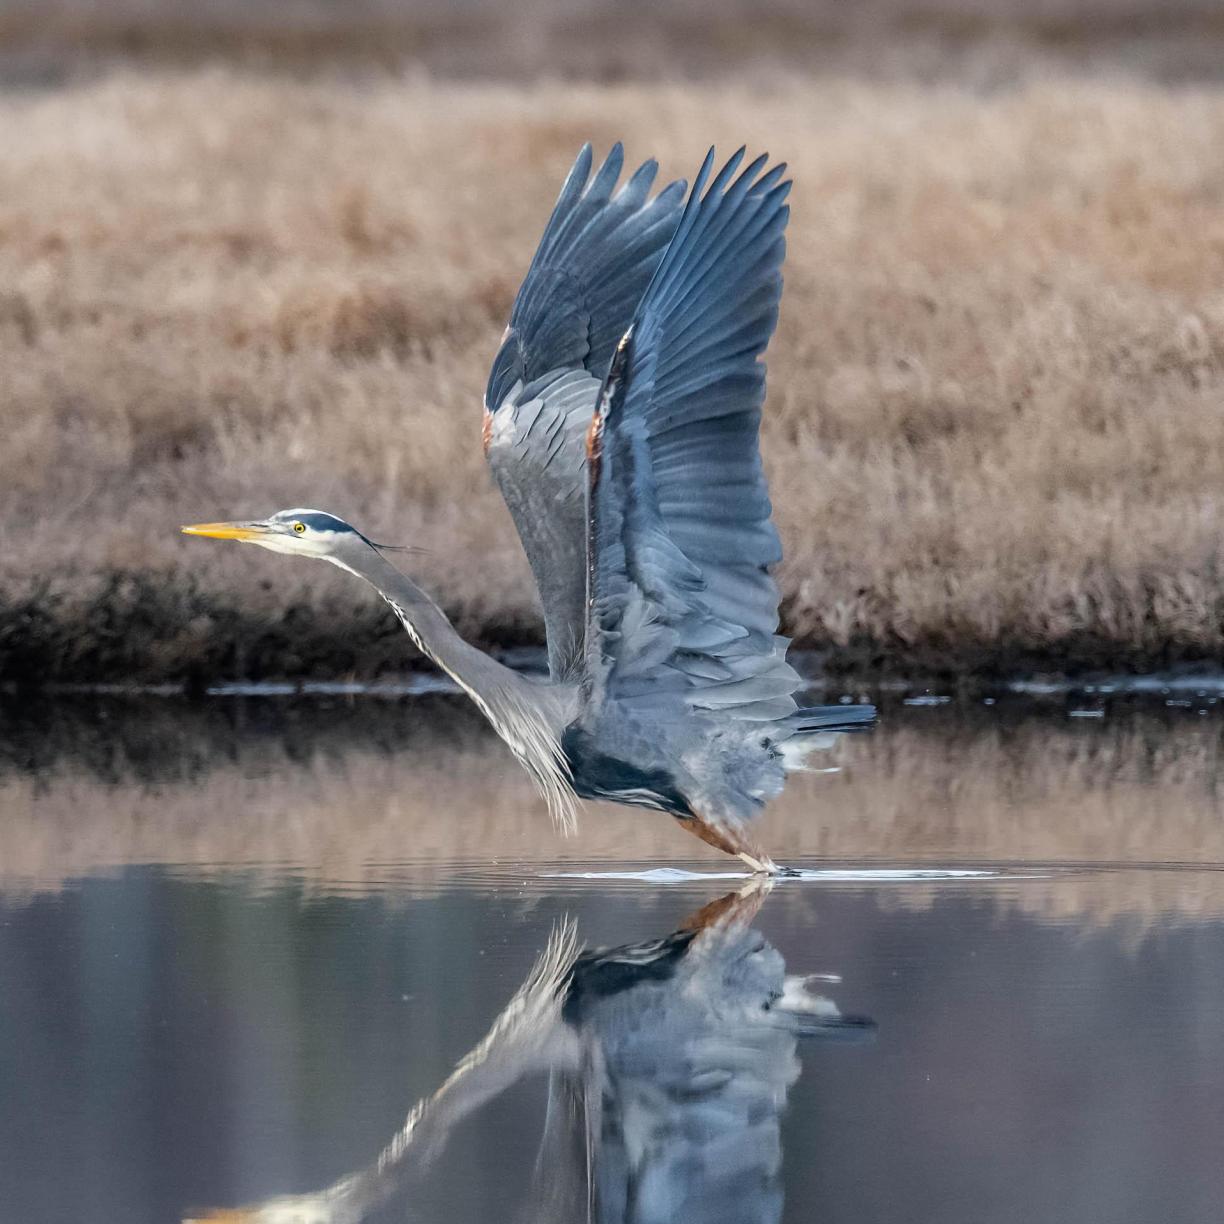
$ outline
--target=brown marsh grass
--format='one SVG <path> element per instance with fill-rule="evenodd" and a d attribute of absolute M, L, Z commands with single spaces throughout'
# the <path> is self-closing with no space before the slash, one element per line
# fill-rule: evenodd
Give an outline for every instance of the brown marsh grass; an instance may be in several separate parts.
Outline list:
<path fill-rule="evenodd" d="M 412 652 L 359 587 L 318 566 L 178 537 L 178 523 L 306 504 L 334 510 L 377 536 L 431 549 L 414 567 L 468 633 L 487 641 L 534 641 L 540 631 L 529 574 L 480 454 L 480 392 L 515 290 L 566 167 L 582 141 L 625 140 L 632 159 L 658 155 L 668 176 L 691 172 L 709 143 L 767 148 L 790 162 L 796 180 L 782 321 L 772 349 L 763 447 L 787 557 L 780 571 L 786 628 L 837 666 L 979 668 L 1095 663 L 1143 666 L 1218 655 L 1224 645 L 1219 549 L 1224 500 L 1224 89 L 1208 84 L 1171 87 L 1122 76 L 1037 74 L 1003 89 L 789 75 L 667 84 L 458 83 L 421 75 L 289 78 L 240 68 L 116 70 L 45 91 L 0 93 L 0 677 L 27 679 L 377 671 L 406 661 Z"/>

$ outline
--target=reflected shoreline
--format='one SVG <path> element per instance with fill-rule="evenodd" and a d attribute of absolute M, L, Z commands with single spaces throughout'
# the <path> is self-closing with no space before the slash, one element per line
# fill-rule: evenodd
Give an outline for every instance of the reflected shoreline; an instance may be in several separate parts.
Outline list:
<path fill-rule="evenodd" d="M 230 699 L 196 703 L 108 700 L 0 705 L 0 895 L 16 900 L 71 887 L 74 880 L 131 866 L 165 864 L 196 874 L 242 873 L 252 884 L 296 875 L 315 893 L 435 888 L 456 877 L 538 876 L 588 867 L 685 865 L 724 871 L 727 865 L 655 814 L 586 804 L 575 838 L 555 834 L 525 778 L 467 701 L 428 694 L 407 701 Z M 1153 705 L 1114 710 L 1104 719 L 1051 718 L 1029 703 L 990 707 L 892 706 L 873 735 L 844 740 L 820 765 L 836 772 L 796 776 L 761 827 L 781 858 L 797 863 L 960 866 L 983 864 L 1218 864 L 1224 861 L 1224 720 Z M 997 890 L 999 903 L 1066 906 L 1105 922 L 1118 915 L 1208 917 L 1224 913 L 1224 897 L 1208 876 L 1172 881 L 1167 872 L 1096 873 L 1072 889 Z"/>

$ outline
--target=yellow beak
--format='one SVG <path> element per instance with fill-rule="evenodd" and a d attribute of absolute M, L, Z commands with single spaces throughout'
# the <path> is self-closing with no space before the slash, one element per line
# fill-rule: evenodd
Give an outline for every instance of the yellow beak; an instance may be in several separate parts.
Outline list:
<path fill-rule="evenodd" d="M 182 526 L 181 531 L 186 534 L 219 539 L 250 540 L 266 533 L 266 528 L 259 524 L 238 522 L 213 522 Z"/>

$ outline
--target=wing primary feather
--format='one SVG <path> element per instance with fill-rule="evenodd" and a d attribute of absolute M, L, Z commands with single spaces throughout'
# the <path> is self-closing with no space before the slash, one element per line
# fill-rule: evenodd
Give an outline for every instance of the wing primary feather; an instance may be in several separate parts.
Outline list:
<path fill-rule="evenodd" d="M 678 227 L 668 246 L 661 262 L 643 296 L 643 301 L 649 298 L 655 285 L 664 281 L 683 246 L 685 241 L 695 222 L 703 191 L 715 158 L 715 148 L 711 146 L 694 180 Z"/>
<path fill-rule="evenodd" d="M 585 654 L 587 573 L 586 459 L 583 438 L 615 349 L 662 260 L 684 212 L 685 184 L 669 183 L 656 192 L 659 164 L 648 158 L 625 176 L 625 149 L 618 141 L 599 162 L 589 144 L 583 145 L 565 179 L 513 307 L 507 333 L 493 363 L 486 391 L 486 455 L 513 517 L 538 586 L 548 635 L 550 671 L 555 678 L 573 678 Z"/>
<path fill-rule="evenodd" d="M 709 150 L 688 194 L 678 226 L 610 363 L 592 424 L 588 500 L 588 692 L 656 704 L 681 697 L 693 708 L 767 724 L 793 713 L 798 676 L 785 661 L 786 640 L 777 636 L 777 589 L 766 568 L 780 553 L 757 444 L 765 371 L 759 359 L 776 323 L 787 222 L 785 165 L 770 166 L 766 155 L 747 160 L 741 147 L 715 172 L 715 150 Z"/>
<path fill-rule="evenodd" d="M 551 235 L 551 240 L 541 243 L 532 261 L 532 268 L 543 262 L 557 244 L 562 232 L 557 223 L 583 194 L 590 176 L 593 160 L 593 147 L 588 141 L 582 147 L 564 182 L 545 229 L 545 235 Z M 529 274 L 520 289 L 520 296 L 527 287 L 530 279 Z"/>
<path fill-rule="evenodd" d="M 668 304 L 671 311 L 678 312 L 716 276 L 726 274 L 727 268 L 709 251 L 714 239 L 724 234 L 718 253 L 738 242 L 737 254 L 740 259 L 748 258 L 747 252 L 774 225 L 780 233 L 786 226 L 790 211 L 776 207 L 789 191 L 790 184 L 786 183 L 762 198 L 758 207 L 750 211 L 741 219 L 729 219 L 713 234 L 708 236 L 710 240 L 700 251 L 700 256 L 695 252 L 693 256 L 694 264 L 699 262 L 699 269 L 678 298 L 671 299 Z M 776 262 L 762 257 L 769 254 L 767 249 L 757 259 L 758 263 Z"/>
<path fill-rule="evenodd" d="M 653 159 L 649 159 L 638 167 L 619 190 L 616 197 L 617 201 L 638 207 L 645 202 L 658 171 L 658 163 Z"/>

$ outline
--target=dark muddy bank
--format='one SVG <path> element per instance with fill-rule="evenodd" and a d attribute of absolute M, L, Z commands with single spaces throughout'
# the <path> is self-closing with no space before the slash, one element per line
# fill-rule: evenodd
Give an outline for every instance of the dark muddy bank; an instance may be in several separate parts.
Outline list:
<path fill-rule="evenodd" d="M 9 691 L 30 692 L 69 685 L 166 684 L 197 694 L 224 681 L 372 681 L 429 667 L 379 601 L 363 597 L 294 601 L 275 613 L 244 608 L 231 598 L 204 589 L 190 578 L 138 572 L 114 574 L 77 598 L 39 584 L 15 593 L 0 591 L 0 685 Z M 1004 636 L 990 640 L 950 626 L 947 631 L 910 641 L 861 638 L 843 643 L 805 632 L 802 625 L 788 624 L 784 605 L 783 630 L 792 634 L 805 673 L 865 686 L 905 679 L 971 695 L 989 691 L 1013 677 L 1051 674 L 1076 679 L 1105 674 L 1144 675 L 1176 669 L 1213 669 L 1224 654 L 1199 640 L 1162 639 L 1155 624 L 1141 642 L 1081 632 L 1042 642 Z M 489 651 L 528 655 L 543 647 L 542 625 L 514 618 L 480 622 L 460 608 L 447 609 L 467 639 Z"/>

